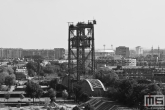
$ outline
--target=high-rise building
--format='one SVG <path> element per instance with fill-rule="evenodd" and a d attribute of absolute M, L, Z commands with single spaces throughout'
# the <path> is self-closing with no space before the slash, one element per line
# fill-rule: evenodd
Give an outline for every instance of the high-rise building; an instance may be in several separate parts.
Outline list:
<path fill-rule="evenodd" d="M 121 55 L 126 58 L 128 58 L 130 56 L 129 47 L 121 46 L 120 46 L 116 48 L 116 55 Z"/>
<path fill-rule="evenodd" d="M 20 48 L 0 48 L 0 58 L 20 58 L 22 54 L 22 49 Z"/>
<path fill-rule="evenodd" d="M 3 48 L 0 48 L 0 58 L 3 58 Z"/>
<path fill-rule="evenodd" d="M 143 48 L 141 46 L 137 46 L 136 49 L 136 54 L 139 55 L 143 55 Z"/>
<path fill-rule="evenodd" d="M 61 59 L 62 57 L 62 60 L 65 56 L 65 49 L 63 48 L 54 48 L 54 55 L 55 59 Z"/>

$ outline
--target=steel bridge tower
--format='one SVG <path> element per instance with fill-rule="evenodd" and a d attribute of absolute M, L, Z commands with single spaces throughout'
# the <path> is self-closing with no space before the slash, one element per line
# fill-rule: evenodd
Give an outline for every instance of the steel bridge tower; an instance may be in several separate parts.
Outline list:
<path fill-rule="evenodd" d="M 68 74 L 69 78 L 71 74 L 75 74 L 77 78 L 76 78 L 78 82 L 80 80 L 80 76 L 86 75 L 88 74 L 93 75 L 95 71 L 95 54 L 94 37 L 94 24 L 96 24 L 96 21 L 94 20 L 90 21 L 87 22 L 89 23 L 79 22 L 75 25 L 72 24 L 74 23 L 69 23 L 68 43 L 68 68 L 69 76 Z M 68 85 L 69 87 L 69 84 Z"/>

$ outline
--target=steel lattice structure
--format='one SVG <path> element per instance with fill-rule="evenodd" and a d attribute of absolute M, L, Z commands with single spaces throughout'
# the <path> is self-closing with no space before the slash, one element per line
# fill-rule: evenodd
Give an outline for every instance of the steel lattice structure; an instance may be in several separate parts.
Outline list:
<path fill-rule="evenodd" d="M 86 75 L 87 73 L 87 67 L 88 69 L 88 74 L 90 73 L 92 75 L 94 74 L 95 68 L 95 55 L 94 38 L 94 24 L 96 24 L 96 21 L 94 20 L 92 21 L 88 21 L 88 23 L 80 22 L 79 22 L 75 25 L 74 25 L 71 23 L 69 23 L 68 44 L 68 67 L 69 77 L 72 74 L 76 74 L 77 76 L 77 81 L 81 80 L 80 79 L 80 75 Z"/>

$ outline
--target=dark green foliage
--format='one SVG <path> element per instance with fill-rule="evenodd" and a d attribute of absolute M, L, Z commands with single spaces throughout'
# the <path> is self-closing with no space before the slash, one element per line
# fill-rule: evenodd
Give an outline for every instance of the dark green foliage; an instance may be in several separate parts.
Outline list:
<path fill-rule="evenodd" d="M 7 72 L 4 72 L 0 73 L 0 84 L 4 84 L 5 82 L 5 78 L 10 74 Z"/>
<path fill-rule="evenodd" d="M 159 86 L 154 83 L 152 83 L 146 84 L 147 81 L 143 80 L 143 81 L 139 83 L 139 80 L 137 81 L 133 79 L 126 79 L 122 80 L 118 80 L 114 82 L 114 85 L 108 88 L 107 95 L 108 97 L 114 100 L 116 100 L 120 102 L 129 106 L 138 106 L 140 102 L 143 106 L 144 95 L 151 94 L 151 95 L 162 94 L 162 92 Z"/>
<path fill-rule="evenodd" d="M 44 72 L 49 74 L 54 73 L 53 66 L 49 65 L 45 65 L 47 66 L 43 68 L 43 70 Z"/>
<path fill-rule="evenodd" d="M 43 93 L 43 91 L 40 86 L 40 85 L 31 81 L 29 81 L 26 85 L 25 91 L 27 95 L 31 97 L 32 99 L 33 97 L 33 101 L 34 103 L 34 98 L 36 98 L 41 97 L 42 93 Z"/>
<path fill-rule="evenodd" d="M 81 109 L 77 106 L 76 106 L 71 110 L 79 110 Z"/>
<path fill-rule="evenodd" d="M 4 94 L 5 99 L 7 99 L 7 101 L 10 97 L 10 95 L 11 94 L 8 93 Z"/>
<path fill-rule="evenodd" d="M 14 74 L 14 70 L 10 67 L 7 67 L 7 72 L 10 74 L 8 75 Z"/>
<path fill-rule="evenodd" d="M 5 85 L 9 86 L 10 88 L 10 86 L 15 84 L 15 75 L 14 74 L 12 75 L 6 76 L 5 79 Z"/>
<path fill-rule="evenodd" d="M 44 59 L 42 56 L 38 55 L 33 55 L 32 58 L 35 62 L 37 62 L 41 63 Z"/>
<path fill-rule="evenodd" d="M 60 66 L 60 70 L 63 71 L 67 71 L 68 66 L 67 68 L 68 64 L 69 63 L 61 63 Z"/>
<path fill-rule="evenodd" d="M 148 84 L 152 83 L 152 82 L 145 79 L 137 79 L 137 82 L 140 84 Z"/>
<path fill-rule="evenodd" d="M 48 94 L 52 102 L 53 100 L 54 102 L 54 98 L 56 97 L 56 91 L 52 88 L 48 90 Z"/>
<path fill-rule="evenodd" d="M 79 97 L 78 96 L 79 100 L 79 101 L 86 102 L 88 99 L 89 101 L 89 95 L 86 93 L 82 93 L 82 91 Z"/>
<path fill-rule="evenodd" d="M 95 78 L 98 79 L 103 83 L 104 83 L 104 85 L 108 87 L 109 86 L 114 85 L 114 82 L 119 79 L 118 75 L 112 70 L 111 70 L 107 68 L 103 68 L 99 70 L 98 70 L 95 75 Z"/>
<path fill-rule="evenodd" d="M 35 73 L 33 69 L 28 69 L 28 74 L 30 77 L 34 77 L 35 75 Z"/>
<path fill-rule="evenodd" d="M 88 103 L 85 107 L 85 110 L 95 110 L 94 107 L 95 106 L 93 106 Z"/>
<path fill-rule="evenodd" d="M 43 67 L 40 64 L 39 62 L 29 62 L 26 64 L 27 70 L 28 70 L 28 74 L 29 76 L 33 76 L 36 75 L 35 73 L 37 73 L 37 75 L 41 75 L 41 76 L 44 76 L 45 75 L 43 71 Z M 34 73 L 34 72 L 36 72 Z"/>
<path fill-rule="evenodd" d="M 119 93 L 118 89 L 113 87 L 109 87 L 107 93 L 107 95 L 110 99 L 115 100 L 116 100 L 116 96 L 117 97 Z"/>
<path fill-rule="evenodd" d="M 37 72 L 37 66 L 38 66 L 36 62 L 28 62 L 26 65 L 26 66 L 28 70 L 31 69 L 35 72 Z"/>
<path fill-rule="evenodd" d="M 14 72 L 14 71 L 11 67 L 7 67 L 1 66 L 0 69 L 0 73 L 3 72 L 7 72 L 9 74 L 13 74 Z"/>
<path fill-rule="evenodd" d="M 12 69 L 14 70 L 14 75 L 16 72 L 17 67 L 13 67 Z"/>
<path fill-rule="evenodd" d="M 32 55 L 28 56 L 24 56 L 24 58 L 29 59 L 27 58 L 32 59 L 37 62 L 39 61 L 40 63 L 45 59 L 41 56 L 39 55 Z"/>
<path fill-rule="evenodd" d="M 36 96 L 36 98 L 40 98 L 43 94 L 43 89 L 40 88 L 37 93 Z"/>
<path fill-rule="evenodd" d="M 51 80 L 49 84 L 49 87 L 55 89 L 56 91 L 56 87 L 59 82 L 59 79 L 57 78 L 55 78 Z"/>
<path fill-rule="evenodd" d="M 40 82 L 39 81 L 39 85 L 46 86 L 48 86 L 50 82 L 51 81 L 44 80 Z"/>
<path fill-rule="evenodd" d="M 13 62 L 13 64 L 18 64 L 18 60 L 16 59 L 14 59 Z"/>

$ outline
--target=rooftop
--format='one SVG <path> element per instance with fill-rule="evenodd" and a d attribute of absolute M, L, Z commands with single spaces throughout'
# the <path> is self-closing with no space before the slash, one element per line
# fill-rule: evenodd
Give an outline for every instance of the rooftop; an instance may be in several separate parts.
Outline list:
<path fill-rule="evenodd" d="M 100 50 L 96 50 L 96 52 L 110 52 L 108 53 L 114 52 L 114 50 L 108 49 L 103 50 L 105 49 L 98 49 Z"/>

